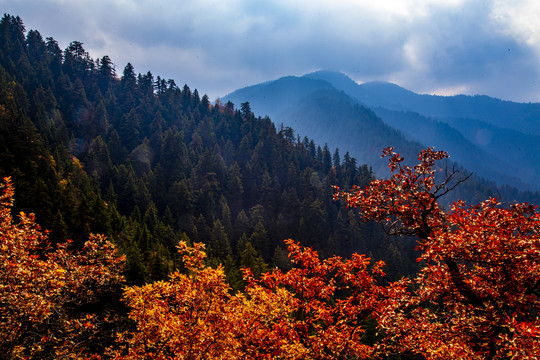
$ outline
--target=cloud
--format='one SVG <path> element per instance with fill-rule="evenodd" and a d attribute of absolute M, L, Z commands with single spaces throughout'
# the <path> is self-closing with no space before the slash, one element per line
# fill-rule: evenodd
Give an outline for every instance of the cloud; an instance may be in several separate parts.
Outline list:
<path fill-rule="evenodd" d="M 487 94 L 508 99 L 538 98 L 539 94 L 530 81 L 539 77 L 540 73 L 537 65 L 539 57 L 533 48 L 517 38 L 501 30 L 499 22 L 493 15 L 496 10 L 496 4 L 491 4 L 475 2 L 459 8 L 432 16 L 427 22 L 418 24 L 419 29 L 411 32 L 407 43 L 404 49 L 412 65 L 405 68 L 398 76 L 399 81 L 410 84 L 420 91 L 424 90 L 428 92 L 441 87 L 466 89 L 467 94 Z"/>
<path fill-rule="evenodd" d="M 108 54 L 120 70 L 130 60 L 138 72 L 152 71 L 154 75 L 175 79 L 180 85 L 185 82 L 214 98 L 240 87 L 286 75 L 299 75 L 318 69 L 342 70 L 358 81 L 389 80 L 415 91 L 427 92 L 460 90 L 517 100 L 540 100 L 538 85 L 540 52 L 540 6 L 534 1 L 401 0 L 385 1 L 343 0 L 329 2 L 325 0 L 298 1 L 282 0 L 253 1 L 249 0 L 197 0 L 187 1 L 165 0 L 69 0 L 3 0 L 5 12 L 20 15 L 27 26 L 38 29 L 45 36 L 53 36 L 65 47 L 72 39 L 83 42 L 94 58 Z"/>
<path fill-rule="evenodd" d="M 511 2 L 498 0 L 494 2 L 493 10 L 491 14 L 493 18 L 501 27 L 499 31 L 518 40 L 535 47 L 538 52 L 540 50 L 537 45 L 540 45 L 540 2 L 533 0 L 516 0 Z"/>

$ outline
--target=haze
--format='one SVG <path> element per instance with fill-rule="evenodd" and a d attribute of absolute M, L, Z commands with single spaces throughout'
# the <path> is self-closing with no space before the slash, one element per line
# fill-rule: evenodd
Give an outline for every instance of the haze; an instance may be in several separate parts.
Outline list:
<path fill-rule="evenodd" d="M 81 41 L 94 59 L 109 54 L 120 74 L 126 63 L 131 61 L 137 73 L 150 71 L 156 76 L 175 79 L 178 85 L 187 84 L 214 99 L 242 87 L 286 75 L 300 75 L 319 69 L 342 71 L 358 82 L 374 80 L 391 81 L 418 93 L 453 94 L 482 94 L 519 102 L 540 101 L 540 2 L 531 1 L 400 0 L 380 2 L 343 0 L 332 1 L 312 0 L 308 1 L 272 0 L 267 1 L 237 0 L 228 1 L 208 0 L 177 1 L 173 0 L 95 0 L 91 1 L 75 0 L 0 0 L 2 12 L 20 16 L 27 29 L 38 29 L 44 38 L 52 35 L 64 49 L 73 40 Z"/>

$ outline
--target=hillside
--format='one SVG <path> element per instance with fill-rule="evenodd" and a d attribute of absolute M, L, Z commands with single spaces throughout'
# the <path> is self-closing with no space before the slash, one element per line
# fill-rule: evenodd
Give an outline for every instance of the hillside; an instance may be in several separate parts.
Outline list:
<path fill-rule="evenodd" d="M 417 94 L 392 83 L 377 81 L 358 84 L 353 81 L 344 74 L 326 71 L 318 71 L 304 76 L 313 79 L 323 80 L 333 85 L 336 89 L 344 91 L 352 97 L 369 107 L 380 107 L 391 110 L 416 112 L 426 116 L 437 118 L 466 118 L 480 120 L 492 125 L 504 128 L 513 129 L 528 134 L 540 135 L 540 126 L 536 120 L 540 117 L 540 103 L 517 103 L 480 95 L 472 96 L 461 95 L 451 96 L 444 96 Z"/>
<path fill-rule="evenodd" d="M 453 161 L 481 178 L 489 179 L 500 185 L 505 185 L 525 190 L 536 190 L 540 185 L 540 168 L 537 164 L 540 151 L 540 137 L 534 134 L 536 123 L 531 127 L 531 117 L 537 110 L 539 104 L 520 104 L 482 97 L 453 96 L 449 97 L 419 95 L 391 83 L 373 82 L 359 85 L 342 73 L 322 71 L 299 77 L 289 77 L 239 90 L 227 95 L 224 99 L 240 102 L 249 101 L 256 113 L 268 114 L 277 124 L 282 123 L 318 140 L 334 146 L 339 143 L 353 155 L 372 165 L 377 174 L 385 174 L 384 164 L 378 162 L 367 142 L 375 148 L 381 144 L 401 144 L 400 149 L 405 154 L 416 153 L 419 147 L 434 146 L 448 151 Z M 351 121 L 350 111 L 346 110 L 349 106 L 355 107 L 359 113 L 353 116 L 358 121 Z M 384 126 L 378 124 L 376 133 L 369 133 L 371 126 L 382 121 Z M 290 92 L 294 88 L 302 88 L 302 92 Z M 365 120 L 371 117 L 371 125 L 366 125 Z M 518 129 L 529 129 L 527 134 Z M 504 123 L 505 127 L 498 125 Z"/>
<path fill-rule="evenodd" d="M 397 265 L 388 270 L 391 278 L 415 271 L 414 256 L 410 244 L 383 245 L 384 232 L 373 224 L 362 224 L 353 212 L 332 199 L 334 184 L 347 189 L 354 184 L 363 185 L 374 178 L 370 168 L 349 155 L 329 148 L 304 136 L 299 141 L 293 129 L 277 129 L 269 118 L 256 117 L 246 103 L 238 109 L 231 103 L 212 105 L 206 95 L 149 72 L 137 74 L 131 64 L 125 65 L 121 74 L 116 74 L 115 65 L 107 56 L 94 60 L 80 42 L 74 41 L 63 51 L 52 37 L 45 40 L 37 30 L 26 31 L 20 18 L 5 15 L 0 24 L 0 177 L 11 176 L 16 190 L 16 209 L 35 213 L 40 224 L 50 231 L 54 242 L 70 237 L 78 247 L 93 233 L 105 233 L 127 256 L 126 275 L 131 283 L 142 283 L 165 278 L 179 263 L 175 247 L 180 239 L 206 243 L 211 265 L 224 264 L 229 282 L 237 289 L 243 286 L 240 268 L 249 265 L 259 273 L 273 266 L 290 267 L 283 246 L 284 238 L 293 238 L 315 248 L 323 255 L 367 252 Z M 322 89 L 330 87 L 322 81 L 308 80 Z M 291 95 L 302 93 L 302 86 L 291 90 Z"/>

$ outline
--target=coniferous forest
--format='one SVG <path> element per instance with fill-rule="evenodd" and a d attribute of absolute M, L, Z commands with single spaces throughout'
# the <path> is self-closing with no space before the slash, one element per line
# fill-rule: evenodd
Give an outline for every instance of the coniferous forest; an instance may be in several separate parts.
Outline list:
<path fill-rule="evenodd" d="M 94 60 L 78 40 L 62 50 L 56 40 L 26 28 L 18 16 L 4 15 L 0 23 L 0 178 L 6 178 L 2 200 L 3 237 L 25 235 L 24 244 L 33 250 L 26 265 L 29 270 L 42 268 L 42 281 L 34 286 L 52 290 L 47 296 L 62 304 L 54 311 L 37 306 L 36 314 L 51 317 L 46 326 L 23 317 L 18 328 L 1 336 L 0 356 L 7 358 L 38 356 L 75 358 L 89 351 L 98 357 L 133 358 L 236 358 L 321 358 L 437 358 L 435 350 L 423 350 L 389 328 L 377 333 L 376 322 L 398 323 L 405 329 L 411 324 L 391 319 L 394 309 L 380 318 L 382 305 L 390 310 L 389 299 L 411 296 L 403 289 L 416 289 L 421 286 L 402 280 L 438 257 L 429 255 L 416 260 L 444 225 L 452 232 L 460 225 L 450 226 L 437 215 L 393 238 L 378 222 L 406 216 L 398 213 L 419 199 L 413 195 L 398 211 L 389 206 L 387 215 L 366 216 L 362 195 L 336 202 L 336 190 L 367 186 L 376 179 L 369 165 L 359 163 L 344 149 L 332 149 L 253 113 L 249 103 L 213 102 L 198 90 L 147 71 L 140 73 L 130 64 L 116 65 L 107 55 Z M 116 334 L 135 328 L 144 329 L 133 311 L 149 297 L 139 299 L 136 289 L 163 297 L 149 302 L 151 307 L 166 303 L 169 312 L 184 306 L 169 287 L 175 285 L 203 295 L 191 303 L 188 314 L 203 313 L 222 334 L 236 334 L 222 344 L 218 332 L 203 338 L 200 328 L 193 337 L 178 340 L 178 346 L 198 338 L 206 352 L 199 353 L 166 346 L 132 335 L 119 335 L 121 347 L 113 351 Z M 450 356 L 521 354 L 496 342 L 510 339 L 500 323 L 485 331 L 496 339 L 485 345 L 470 333 L 485 318 L 471 316 L 470 331 L 460 337 L 470 350 L 443 345 L 450 332 L 465 325 L 444 320 L 454 330 L 423 328 L 445 336 L 422 339 Z M 430 298 L 415 304 L 405 312 L 412 322 L 418 308 L 428 309 L 418 317 L 445 316 L 455 310 L 476 312 Z M 538 296 L 533 304 L 508 305 L 500 311 L 516 322 L 533 318 Z M 310 293 L 290 270 L 302 267 L 320 283 L 331 281 L 328 289 L 313 281 Z M 476 307 L 491 292 L 469 295 L 455 273 L 450 273 L 454 286 Z M 473 179 L 461 193 L 476 192 L 482 197 L 491 190 Z M 183 324 L 202 325 L 203 319 L 189 317 L 178 321 Z M 431 166 L 428 158 L 422 168 L 422 179 L 429 179 Z M 536 351 L 538 327 L 514 327 L 532 332 Z M 286 348 L 275 339 L 293 339 L 296 345 Z M 245 333 L 267 327 L 266 333 L 253 333 L 248 343 Z M 148 330 L 155 333 L 169 325 L 165 321 Z M 383 349 L 375 345 L 386 335 L 391 336 Z M 390 160 L 394 170 L 400 168 L 398 155 Z M 435 304 L 447 306 L 441 313 L 431 312 Z M 9 301 L 2 299 L 3 312 L 10 313 Z M 47 246 L 29 242 L 47 237 Z M 36 214 L 16 221 L 19 212 Z M 337 345 L 351 341 L 356 345 L 337 349 Z M 119 262 L 108 256 L 113 245 Z M 439 211 L 432 201 L 425 211 Z M 3 267 L 0 275 L 6 279 L 11 273 Z M 233 323 L 224 313 L 240 316 Z M 403 178 L 421 179 L 404 171 Z M 11 255 L 3 259 L 6 265 L 14 261 Z M 331 256 L 352 257 L 348 262 Z M 162 309 L 154 311 L 155 319 L 162 315 Z M 296 321 L 286 328 L 284 319 Z M 282 286 L 297 297 L 277 289 Z M 269 304 L 281 309 L 283 318 Z M 273 319 L 260 320 L 260 313 Z M 131 286 L 122 296 L 122 286 Z M 176 328 L 171 334 L 185 334 Z"/>
<path fill-rule="evenodd" d="M 178 86 L 173 79 L 164 79 L 149 72 L 138 74 L 130 63 L 117 73 L 115 64 L 106 56 L 95 60 L 85 51 L 82 43 L 74 41 L 63 51 L 53 38 L 45 38 L 36 30 L 26 31 L 21 18 L 5 15 L 1 22 L 0 53 L 2 100 L 0 177 L 11 176 L 17 190 L 15 209 L 36 214 L 37 220 L 56 241 L 69 238 L 79 245 L 91 233 L 105 234 L 128 257 L 126 275 L 131 283 L 141 283 L 165 278 L 179 263 L 175 256 L 177 242 L 182 239 L 207 244 L 211 263 L 224 263 L 229 282 L 238 288 L 242 286 L 240 268 L 249 265 L 260 271 L 277 266 L 287 266 L 287 255 L 282 239 L 293 238 L 320 251 L 324 255 L 364 252 L 396 264 L 393 279 L 414 270 L 413 258 L 400 243 L 385 238 L 379 226 L 362 223 L 353 211 L 332 199 L 334 184 L 344 188 L 366 184 L 374 178 L 370 169 L 339 149 L 330 149 L 287 128 L 276 127 L 269 118 L 256 118 L 247 104 L 212 104 L 207 96 L 186 85 Z"/>

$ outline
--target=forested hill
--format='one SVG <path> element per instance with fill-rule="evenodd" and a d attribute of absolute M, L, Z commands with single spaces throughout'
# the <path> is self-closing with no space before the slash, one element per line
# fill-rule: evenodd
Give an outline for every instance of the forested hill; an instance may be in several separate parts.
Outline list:
<path fill-rule="evenodd" d="M 128 257 L 126 273 L 130 282 L 141 283 L 164 278 L 178 263 L 175 247 L 180 239 L 208 244 L 210 264 L 224 263 L 229 283 L 241 288 L 240 267 L 250 266 L 256 274 L 272 266 L 288 267 L 282 239 L 292 238 L 319 250 L 323 256 L 333 254 L 370 253 L 377 259 L 387 259 L 389 279 L 415 270 L 405 244 L 384 240 L 379 226 L 361 223 L 353 211 L 332 199 L 332 184 L 347 188 L 354 184 L 363 185 L 373 179 L 370 167 L 360 164 L 348 154 L 297 135 L 292 128 L 277 129 L 269 118 L 254 117 L 248 102 L 236 109 L 234 103 L 211 104 L 207 96 L 149 72 L 138 74 L 129 62 L 118 75 L 109 56 L 93 59 L 80 42 L 74 41 L 63 51 L 52 37 L 45 38 L 36 30 L 26 31 L 20 17 L 5 15 L 0 22 L 0 176 L 12 176 L 16 191 L 16 209 L 36 213 L 38 222 L 51 233 L 53 241 L 71 237 L 79 246 L 90 232 L 106 234 Z"/>
<path fill-rule="evenodd" d="M 222 99 L 240 103 L 249 101 L 254 113 L 268 115 L 277 123 L 283 123 L 316 140 L 346 149 L 361 161 L 370 164 L 377 176 L 384 177 L 387 173 L 386 162 L 379 157 L 380 148 L 393 144 L 407 160 L 415 158 L 419 149 L 430 146 L 447 151 L 452 162 L 474 173 L 478 180 L 488 187 L 495 188 L 501 186 L 500 194 L 505 200 L 532 201 L 537 202 L 539 196 L 528 193 L 521 196 L 509 188 L 535 191 L 540 189 L 539 145 L 540 138 L 536 132 L 534 123 L 538 117 L 539 104 L 519 104 L 486 97 L 456 96 L 451 97 L 419 95 L 391 83 L 374 83 L 358 84 L 343 73 L 321 71 L 298 77 L 288 76 L 268 82 L 237 90 Z M 473 191 L 464 198 L 470 201 L 475 195 Z"/>
<path fill-rule="evenodd" d="M 395 84 L 379 82 L 357 84 L 342 73 L 320 71 L 306 75 L 311 80 L 326 81 L 374 111 L 386 124 L 402 132 L 407 138 L 426 145 L 442 148 L 449 152 L 454 160 L 469 170 L 495 181 L 499 184 L 504 184 L 519 188 L 536 190 L 540 189 L 539 145 L 540 141 L 539 131 L 540 103 L 517 103 L 484 96 L 467 96 L 463 95 L 447 96 L 421 95 L 402 88 Z"/>

